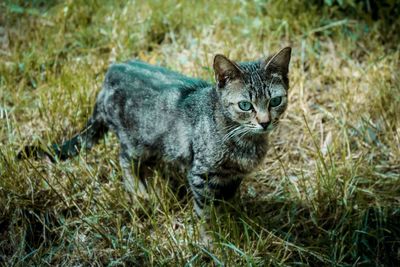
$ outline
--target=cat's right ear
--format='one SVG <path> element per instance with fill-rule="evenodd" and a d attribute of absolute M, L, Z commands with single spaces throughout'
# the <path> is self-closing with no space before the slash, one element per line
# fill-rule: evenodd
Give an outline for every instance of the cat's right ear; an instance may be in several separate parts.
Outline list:
<path fill-rule="evenodd" d="M 269 58 L 262 63 L 262 67 L 264 70 L 279 74 L 283 76 L 283 77 L 287 77 L 288 73 L 289 65 L 291 57 L 291 47 L 286 47 L 282 49 L 278 52 L 278 53 Z"/>
<path fill-rule="evenodd" d="M 222 88 L 228 83 L 241 78 L 242 73 L 239 67 L 233 62 L 226 57 L 220 54 L 217 54 L 214 58 L 213 68 L 214 68 L 216 83 L 217 81 L 218 88 Z"/>

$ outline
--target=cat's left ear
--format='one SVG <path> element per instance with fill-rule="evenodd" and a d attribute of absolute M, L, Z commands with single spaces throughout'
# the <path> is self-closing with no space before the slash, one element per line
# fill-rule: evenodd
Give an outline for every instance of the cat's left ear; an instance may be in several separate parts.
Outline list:
<path fill-rule="evenodd" d="M 217 81 L 218 88 L 222 88 L 228 83 L 241 78 L 242 74 L 242 72 L 236 63 L 235 63 L 224 56 L 219 54 L 217 54 L 214 59 L 213 68 L 214 68 L 216 83 Z"/>
<path fill-rule="evenodd" d="M 287 77 L 291 55 L 291 47 L 285 47 L 273 56 L 262 62 L 262 68 L 269 73 L 274 73 L 282 76 L 283 77 Z"/>

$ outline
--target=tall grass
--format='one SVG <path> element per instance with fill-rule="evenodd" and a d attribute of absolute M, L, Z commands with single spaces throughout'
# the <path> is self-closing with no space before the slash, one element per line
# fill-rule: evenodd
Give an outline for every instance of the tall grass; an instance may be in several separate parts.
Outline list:
<path fill-rule="evenodd" d="M 400 22 L 348 15 L 341 6 L 291 1 L 79 1 L 7 1 L 0 3 L 0 262 L 5 265 L 49 265 L 220 266 L 291 266 L 295 265 L 334 266 L 364 265 L 395 266 L 400 265 L 400 79 L 398 73 L 400 65 L 399 43 L 395 33 Z M 16 160 L 16 153 L 25 145 L 34 143 L 43 146 L 69 138 L 84 125 L 91 112 L 109 63 L 136 58 L 209 80 L 213 77 L 211 66 L 213 55 L 220 52 L 241 61 L 263 57 L 287 45 L 294 47 L 290 71 L 291 88 L 289 93 L 290 105 L 280 126 L 270 137 L 271 146 L 264 165 L 245 181 L 235 205 L 225 203 L 223 211 L 213 215 L 210 227 L 215 243 L 212 248 L 199 243 L 199 227 L 203 222 L 194 219 L 190 195 L 186 191 L 185 178 L 163 169 L 156 170 L 152 179 L 149 199 L 136 198 L 126 193 L 121 182 L 122 175 L 117 162 L 118 142 L 111 133 L 89 153 L 84 152 L 69 161 L 52 164 L 44 160 Z"/>

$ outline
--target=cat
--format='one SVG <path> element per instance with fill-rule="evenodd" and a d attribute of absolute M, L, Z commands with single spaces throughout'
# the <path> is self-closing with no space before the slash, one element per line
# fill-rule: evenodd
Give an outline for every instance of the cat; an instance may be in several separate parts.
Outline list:
<path fill-rule="evenodd" d="M 102 90 L 98 94 L 93 113 L 83 130 L 71 139 L 60 145 L 53 145 L 50 150 L 62 160 L 77 155 L 82 148 L 89 149 L 106 133 L 111 129 L 117 136 L 120 143 L 120 165 L 124 175 L 124 184 L 128 191 L 146 194 L 146 184 L 142 176 L 136 177 L 132 170 L 142 169 L 158 162 L 163 162 L 184 169 L 193 196 L 194 210 L 198 216 L 204 216 L 204 207 L 216 200 L 229 200 L 234 196 L 243 179 L 253 171 L 262 163 L 268 148 L 268 134 L 276 125 L 287 107 L 289 83 L 288 76 L 291 48 L 286 47 L 274 55 L 259 61 L 236 63 L 221 54 L 214 56 L 213 67 L 216 83 L 212 84 L 200 79 L 190 78 L 164 68 L 137 61 L 131 61 L 111 65 L 106 74 Z"/>

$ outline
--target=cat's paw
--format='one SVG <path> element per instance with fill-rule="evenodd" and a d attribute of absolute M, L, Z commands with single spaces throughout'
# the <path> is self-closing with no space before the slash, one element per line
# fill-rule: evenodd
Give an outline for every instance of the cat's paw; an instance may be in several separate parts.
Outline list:
<path fill-rule="evenodd" d="M 124 181 L 124 186 L 127 192 L 134 194 L 143 195 L 148 195 L 148 193 L 145 185 L 141 180 L 137 179 L 129 179 L 125 178 Z"/>
<path fill-rule="evenodd" d="M 207 231 L 206 232 L 206 227 L 203 225 L 201 225 L 199 231 L 200 236 L 200 240 L 199 240 L 201 245 L 202 245 L 206 248 L 210 250 L 212 250 L 214 246 L 214 240 L 211 234 Z"/>

